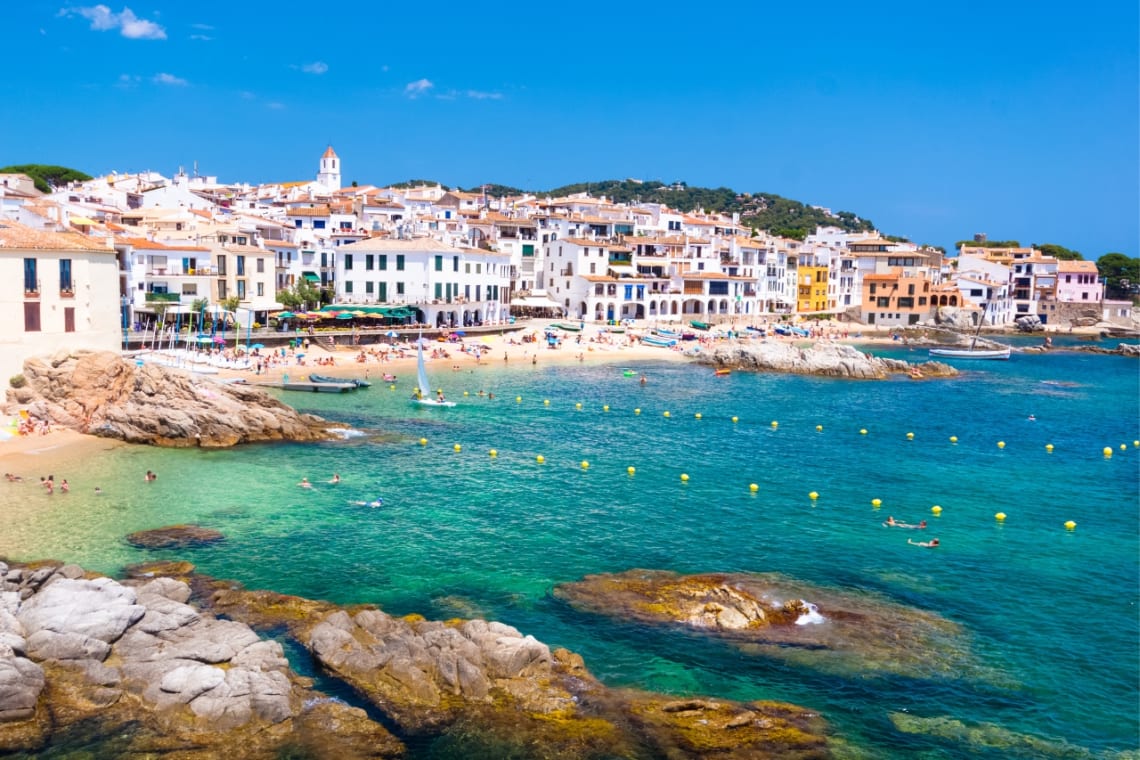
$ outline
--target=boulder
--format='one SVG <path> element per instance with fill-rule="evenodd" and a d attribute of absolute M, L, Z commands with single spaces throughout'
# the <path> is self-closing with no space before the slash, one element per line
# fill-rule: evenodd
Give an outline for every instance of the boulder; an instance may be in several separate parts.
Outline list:
<path fill-rule="evenodd" d="M 1015 324 L 1018 329 L 1023 332 L 1038 332 L 1044 330 L 1044 326 L 1036 315 L 1025 315 L 1019 317 L 1015 320 Z"/>
<path fill-rule="evenodd" d="M 9 412 L 14 405 L 25 408 L 35 418 L 85 433 L 127 441 L 161 446 L 219 448 L 247 442 L 284 440 L 297 441 L 327 440 L 334 437 L 333 429 L 344 426 L 309 415 L 301 414 L 257 388 L 211 382 L 180 371 L 150 364 L 138 365 L 112 352 L 64 352 L 49 359 L 31 358 L 24 363 L 25 387 L 8 390 Z"/>
<path fill-rule="evenodd" d="M 925 377 L 948 377 L 957 375 L 957 369 L 935 361 L 912 365 L 905 361 L 875 357 L 850 345 L 822 340 L 805 349 L 790 343 L 775 340 L 719 342 L 711 351 L 703 352 L 697 356 L 698 363 L 743 370 L 764 371 L 857 379 L 884 379 L 893 374 L 908 374 L 917 368 Z"/>

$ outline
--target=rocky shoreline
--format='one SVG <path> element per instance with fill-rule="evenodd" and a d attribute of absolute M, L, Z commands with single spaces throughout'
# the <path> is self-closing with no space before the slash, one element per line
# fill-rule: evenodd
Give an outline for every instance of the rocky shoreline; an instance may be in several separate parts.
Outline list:
<path fill-rule="evenodd" d="M 256 388 L 197 379 L 186 373 L 151 364 L 139 365 L 112 352 L 62 352 L 47 359 L 27 359 L 23 373 L 7 391 L 7 413 L 26 411 L 34 421 L 83 433 L 134 443 L 171 447 L 225 448 L 242 443 L 265 441 L 318 441 L 334 439 L 341 424 L 298 412 Z"/>
<path fill-rule="evenodd" d="M 711 350 L 702 352 L 695 357 L 698 363 L 721 368 L 858 379 L 885 379 L 892 375 L 920 376 L 925 378 L 958 376 L 958 370 L 944 363 L 930 361 L 914 364 L 901 360 L 875 357 L 847 344 L 820 341 L 806 348 L 782 341 L 734 341 L 716 344 Z"/>
<path fill-rule="evenodd" d="M 580 656 L 545 644 L 507 625 L 479 620 L 428 621 L 416 615 L 395 618 L 372 606 L 345 607 L 262 591 L 198 575 L 188 563 L 172 562 L 133 567 L 122 581 L 56 562 L 0 563 L 0 752 L 40 752 L 63 745 L 112 751 L 116 757 L 241 758 L 309 757 L 342 759 L 404 757 L 410 743 L 434 742 L 463 754 L 565 758 L 830 758 L 826 723 L 813 711 L 782 703 L 675 697 L 607 688 L 590 674 Z M 279 638 L 303 646 L 323 673 L 353 690 L 361 706 L 330 698 L 291 667 Z"/>

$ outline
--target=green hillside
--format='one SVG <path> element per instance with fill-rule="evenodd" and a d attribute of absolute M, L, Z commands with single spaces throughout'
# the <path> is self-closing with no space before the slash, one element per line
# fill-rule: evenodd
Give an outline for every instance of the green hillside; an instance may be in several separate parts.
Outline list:
<path fill-rule="evenodd" d="M 619 203 L 643 202 L 664 204 L 683 212 L 691 212 L 703 209 L 710 212 L 740 213 L 742 222 L 751 228 L 794 239 L 802 240 L 818 226 L 835 226 L 848 231 L 868 231 L 874 229 L 872 222 L 844 210 L 832 216 L 824 211 L 772 193 L 741 193 L 726 187 L 713 188 L 691 187 L 682 181 L 668 185 L 659 181 L 640 181 L 627 179 L 573 184 L 547 190 L 524 190 L 504 185 L 486 185 L 488 196 L 518 195 L 527 192 L 542 197 L 557 197 L 587 192 L 594 197 L 602 196 Z M 471 192 L 482 192 L 481 186 L 467 190 Z"/>

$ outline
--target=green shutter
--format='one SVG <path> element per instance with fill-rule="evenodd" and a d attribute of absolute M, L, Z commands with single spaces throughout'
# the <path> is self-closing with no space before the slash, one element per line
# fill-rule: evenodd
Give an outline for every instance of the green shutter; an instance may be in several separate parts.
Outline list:
<path fill-rule="evenodd" d="M 435 271 L 442 271 L 443 267 L 443 259 L 442 255 L 437 255 L 433 258 L 435 259 L 434 265 Z"/>
<path fill-rule="evenodd" d="M 534 256 L 535 250 L 535 246 L 532 244 L 524 244 L 522 247 L 522 256 Z"/>
<path fill-rule="evenodd" d="M 442 298 L 442 283 L 437 282 L 435 285 L 434 297 L 438 300 Z"/>
<path fill-rule="evenodd" d="M 387 282 L 381 281 L 383 282 L 379 282 L 379 296 L 378 300 L 383 303 L 387 301 Z"/>

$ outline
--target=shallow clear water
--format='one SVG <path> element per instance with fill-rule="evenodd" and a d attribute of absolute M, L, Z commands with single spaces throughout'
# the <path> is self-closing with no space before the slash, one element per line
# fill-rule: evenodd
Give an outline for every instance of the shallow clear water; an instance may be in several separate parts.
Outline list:
<path fill-rule="evenodd" d="M 288 593 L 343 602 L 376 602 L 390 612 L 499 619 L 552 645 L 576 650 L 604 682 L 669 692 L 790 701 L 821 710 L 840 733 L 877 757 L 1005 756 L 949 739 L 902 734 L 888 720 L 891 712 L 982 723 L 1099 752 L 1137 748 L 1140 629 L 1137 607 L 1140 579 L 1138 363 L 1111 355 L 1017 355 L 1012 361 L 963 363 L 961 380 L 858 382 L 739 373 L 717 378 L 706 368 L 673 364 L 638 365 L 650 376 L 646 387 L 614 366 L 483 367 L 478 374 L 432 370 L 433 381 L 461 405 L 449 411 L 411 408 L 410 377 L 351 395 L 291 394 L 287 402 L 376 434 L 332 444 L 253 446 L 223 453 L 124 448 L 54 475 L 71 479 L 73 493 L 48 496 L 32 485 L 0 484 L 6 517 L 0 528 L 0 554 L 19 559 L 55 557 L 111 573 L 128 563 L 179 555 L 206 573 Z M 839 674 L 747 655 L 729 644 L 579 613 L 550 596 L 555 584 L 637 567 L 680 571 L 778 572 L 813 584 L 874 591 L 896 601 L 939 613 L 963 625 L 978 673 L 918 679 Z M 126 532 L 193 521 L 225 532 L 223 545 L 180 552 L 144 552 L 123 542 Z M 931 522 L 926 532 L 883 529 L 886 516 Z M 943 546 L 933 551 L 906 545 L 907 537 L 937 537 Z M 147 468 L 160 474 L 155 483 L 141 482 Z M 316 483 L 311 491 L 295 486 L 303 476 Z M 383 508 L 355 505 L 382 496 Z M 893 353 L 924 360 L 924 351 Z"/>

